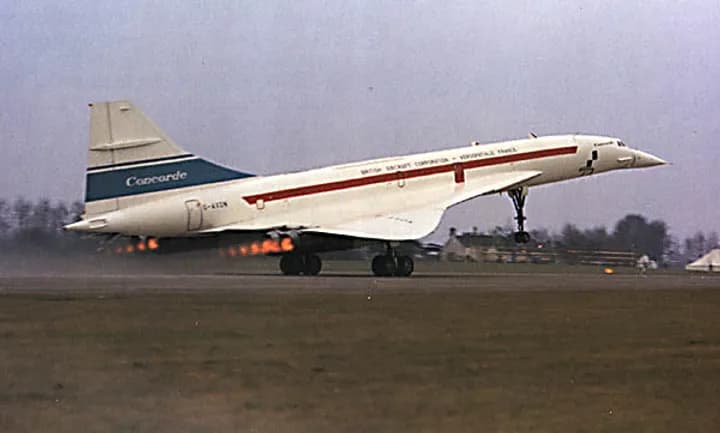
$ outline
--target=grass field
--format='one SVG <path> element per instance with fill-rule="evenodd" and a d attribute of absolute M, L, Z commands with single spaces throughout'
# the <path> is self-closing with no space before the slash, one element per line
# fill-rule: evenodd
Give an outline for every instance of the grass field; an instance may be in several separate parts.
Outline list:
<path fill-rule="evenodd" d="M 720 278 L 654 277 L 520 274 L 516 276 L 424 277 L 407 280 L 359 278 L 196 277 L 187 275 L 155 277 L 0 278 L 0 432 L 405 432 L 709 432 L 720 431 Z"/>

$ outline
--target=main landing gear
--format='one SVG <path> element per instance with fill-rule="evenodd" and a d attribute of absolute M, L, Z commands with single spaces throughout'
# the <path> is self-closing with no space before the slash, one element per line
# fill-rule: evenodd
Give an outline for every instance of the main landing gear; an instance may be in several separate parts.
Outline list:
<path fill-rule="evenodd" d="M 374 275 L 386 277 L 392 276 L 403 277 L 408 277 L 414 272 L 414 262 L 410 256 L 398 255 L 396 249 L 389 244 L 388 243 L 386 254 L 375 256 L 372 261 L 371 268 Z"/>
<path fill-rule="evenodd" d="M 311 254 L 305 254 L 291 253 L 282 256 L 279 264 L 281 272 L 285 275 L 304 275 L 311 276 L 318 275 L 322 267 L 322 261 L 317 255 Z"/>
<path fill-rule="evenodd" d="M 515 243 L 528 243 L 530 239 L 530 234 L 524 230 L 524 223 L 527 219 L 524 214 L 524 208 L 526 199 L 528 192 L 528 187 L 524 186 L 516 189 L 509 190 L 508 193 L 513 203 L 516 214 L 515 221 L 516 219 L 517 230 L 514 234 Z"/>
<path fill-rule="evenodd" d="M 398 255 L 395 248 L 388 244 L 386 253 L 373 258 L 371 267 L 374 275 L 378 276 L 389 277 L 393 276 L 400 277 L 408 277 L 414 272 L 414 262 L 410 256 L 402 255 Z M 322 266 L 322 261 L 317 255 L 307 253 L 303 254 L 295 252 L 282 255 L 280 259 L 279 265 L 281 272 L 285 275 L 299 275 L 314 276 L 320 273 Z"/>

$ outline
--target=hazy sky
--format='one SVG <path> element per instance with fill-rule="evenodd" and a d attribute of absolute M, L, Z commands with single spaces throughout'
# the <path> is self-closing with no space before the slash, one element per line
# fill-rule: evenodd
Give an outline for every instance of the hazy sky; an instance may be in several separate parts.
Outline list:
<path fill-rule="evenodd" d="M 41 196 L 71 200 L 82 198 L 88 131 L 87 102 L 130 98 L 185 149 L 246 171 L 267 174 L 382 156 L 462 146 L 473 140 L 488 142 L 523 137 L 531 130 L 539 134 L 584 132 L 621 137 L 628 144 L 672 161 L 672 167 L 620 172 L 532 189 L 527 206 L 530 228 L 543 226 L 558 229 L 568 220 L 583 227 L 611 224 L 630 211 L 666 220 L 674 234 L 684 236 L 698 229 L 720 230 L 720 1 L 645 1 L 381 2 L 95 1 L 9 1 L 0 10 L 0 197 Z M 438 233 L 443 237 L 449 226 L 486 229 L 511 222 L 512 206 L 507 197 L 487 197 L 450 209 Z"/>

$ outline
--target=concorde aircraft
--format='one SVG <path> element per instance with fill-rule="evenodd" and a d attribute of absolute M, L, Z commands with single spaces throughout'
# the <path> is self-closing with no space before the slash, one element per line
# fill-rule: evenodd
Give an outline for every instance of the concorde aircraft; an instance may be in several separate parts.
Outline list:
<path fill-rule="evenodd" d="M 65 229 L 93 233 L 137 237 L 170 250 L 192 246 L 202 248 L 235 245 L 244 253 L 268 253 L 280 256 L 279 269 L 286 275 L 317 275 L 323 267 L 318 252 L 356 248 L 371 243 L 381 243 L 386 251 L 372 259 L 371 270 L 377 276 L 410 276 L 414 268 L 412 257 L 398 253 L 399 242 L 424 238 L 436 229 L 446 209 L 475 197 L 507 192 L 515 208 L 517 226 L 515 241 L 527 243 L 531 237 L 525 230 L 524 204 L 530 187 L 597 174 L 613 170 L 657 166 L 667 162 L 651 154 L 630 148 L 617 138 L 574 134 L 538 137 L 488 144 L 473 143 L 460 148 L 403 156 L 395 156 L 285 174 L 261 176 L 224 167 L 183 150 L 128 100 L 90 104 L 90 137 L 84 212 L 80 221 L 67 225 Z M 261 239 L 261 242 L 245 243 L 247 239 Z"/>

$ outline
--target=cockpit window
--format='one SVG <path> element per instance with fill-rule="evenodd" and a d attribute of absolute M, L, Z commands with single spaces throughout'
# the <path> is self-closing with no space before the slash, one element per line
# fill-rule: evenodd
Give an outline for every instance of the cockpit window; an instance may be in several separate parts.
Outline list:
<path fill-rule="evenodd" d="M 618 146 L 621 147 L 626 147 L 625 143 L 621 142 L 623 141 L 618 141 Z"/>

